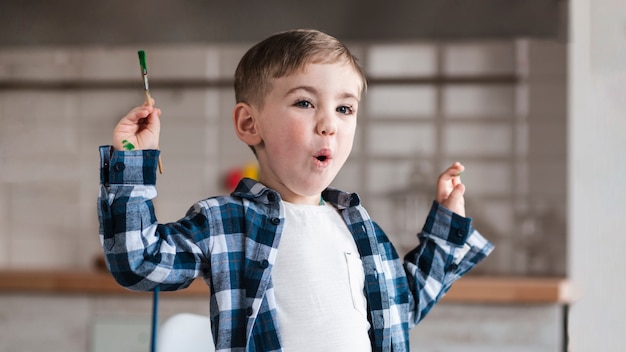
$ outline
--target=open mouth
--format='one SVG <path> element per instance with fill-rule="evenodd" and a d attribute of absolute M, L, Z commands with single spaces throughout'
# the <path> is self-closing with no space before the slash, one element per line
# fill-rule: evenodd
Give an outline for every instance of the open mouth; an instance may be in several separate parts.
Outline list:
<path fill-rule="evenodd" d="M 328 150 L 321 150 L 313 157 L 322 165 L 324 165 L 330 162 L 331 158 L 331 152 Z"/>
<path fill-rule="evenodd" d="M 319 156 L 317 156 L 316 159 L 322 162 L 326 161 L 328 158 L 327 156 L 321 155 Z"/>

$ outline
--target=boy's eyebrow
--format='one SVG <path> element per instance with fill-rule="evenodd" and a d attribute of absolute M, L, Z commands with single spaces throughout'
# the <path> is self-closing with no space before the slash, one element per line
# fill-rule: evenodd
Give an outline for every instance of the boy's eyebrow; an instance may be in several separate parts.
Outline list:
<path fill-rule="evenodd" d="M 300 86 L 298 86 L 291 89 L 287 91 L 285 95 L 287 96 L 294 93 L 299 90 L 303 90 L 318 96 L 319 92 L 315 87 L 304 85 Z M 341 98 L 352 98 L 357 100 L 358 101 L 360 100 L 358 96 L 353 94 L 349 92 L 344 92 L 338 96 Z"/>

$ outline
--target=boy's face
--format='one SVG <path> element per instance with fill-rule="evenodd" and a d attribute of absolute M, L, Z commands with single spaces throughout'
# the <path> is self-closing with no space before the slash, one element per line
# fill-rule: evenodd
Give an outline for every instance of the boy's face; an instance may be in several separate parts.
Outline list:
<path fill-rule="evenodd" d="M 271 90 L 265 98 L 262 109 L 251 108 L 256 116 L 256 130 L 262 141 L 255 147 L 260 166 L 260 181 L 267 186 L 278 191 L 284 200 L 294 203 L 305 204 L 317 204 L 322 190 L 330 184 L 346 161 L 350 153 L 355 135 L 357 114 L 362 84 L 360 77 L 352 66 L 343 62 L 328 64 L 309 64 L 304 69 L 287 76 L 273 80 Z"/>

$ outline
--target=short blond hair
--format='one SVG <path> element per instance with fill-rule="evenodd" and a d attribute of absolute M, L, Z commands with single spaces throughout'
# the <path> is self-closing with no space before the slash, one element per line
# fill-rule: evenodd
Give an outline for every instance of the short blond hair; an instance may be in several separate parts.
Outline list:
<path fill-rule="evenodd" d="M 262 107 L 264 99 L 271 89 L 272 80 L 286 76 L 303 69 L 306 65 L 314 63 L 334 63 L 344 61 L 351 65 L 360 76 L 362 81 L 361 91 L 365 90 L 367 86 L 366 76 L 356 57 L 352 55 L 348 48 L 336 38 L 320 31 L 311 29 L 297 29 L 277 33 L 260 42 L 249 49 L 240 61 L 236 69 L 234 86 L 236 102 L 241 102 Z"/>

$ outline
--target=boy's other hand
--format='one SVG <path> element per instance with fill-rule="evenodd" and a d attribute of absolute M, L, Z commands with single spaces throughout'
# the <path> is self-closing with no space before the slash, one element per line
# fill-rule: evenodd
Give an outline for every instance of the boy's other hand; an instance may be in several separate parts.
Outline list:
<path fill-rule="evenodd" d="M 436 201 L 458 215 L 465 217 L 465 206 L 464 197 L 465 187 L 461 182 L 460 175 L 464 170 L 464 166 L 458 162 L 454 162 L 451 166 L 440 175 L 437 182 Z"/>
<path fill-rule="evenodd" d="M 152 105 L 145 104 L 134 108 L 125 116 L 119 121 L 114 130 L 113 135 L 113 147 L 118 150 L 133 150 L 158 149 L 159 144 L 160 124 L 160 120 L 161 110 L 154 107 L 154 100 L 152 99 Z"/>

